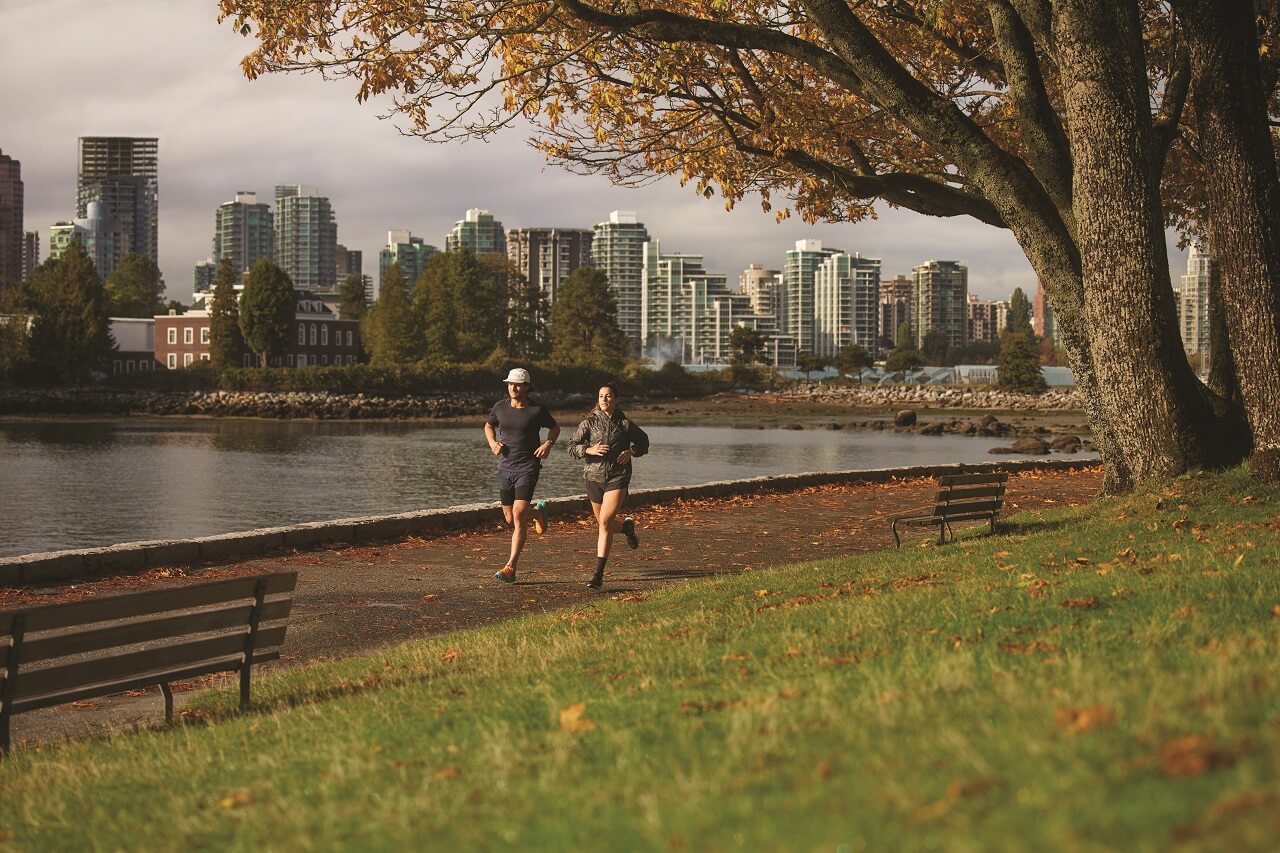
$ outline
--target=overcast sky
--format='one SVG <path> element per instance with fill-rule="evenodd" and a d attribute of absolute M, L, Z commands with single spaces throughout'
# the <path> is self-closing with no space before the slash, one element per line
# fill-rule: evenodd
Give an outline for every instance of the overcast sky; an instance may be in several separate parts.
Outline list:
<path fill-rule="evenodd" d="M 1009 233 L 965 218 L 933 219 L 883 206 L 879 220 L 809 227 L 795 219 L 778 224 L 750 198 L 729 214 L 720 199 L 704 200 L 672 178 L 643 189 L 614 188 L 603 178 L 572 175 L 544 162 L 517 130 L 487 142 L 432 144 L 400 134 L 393 122 L 379 119 L 377 105 L 355 103 L 350 83 L 325 83 L 311 76 L 275 76 L 247 82 L 237 63 L 255 43 L 216 23 L 215 0 L 0 0 L 0 75 L 6 80 L 0 150 L 20 161 L 25 188 L 25 229 L 41 232 L 41 257 L 47 254 L 49 225 L 74 217 L 77 137 L 95 135 L 159 137 L 160 262 L 170 297 L 189 300 L 194 263 L 210 256 L 214 209 L 239 191 L 253 191 L 270 203 L 275 184 L 314 184 L 334 204 L 340 244 L 364 251 L 364 272 L 376 277 L 378 252 L 391 228 L 405 228 L 442 248 L 445 234 L 469 207 L 488 209 L 507 227 L 591 227 L 616 209 L 635 210 L 666 251 L 704 254 L 708 270 L 728 274 L 731 284 L 749 262 L 779 269 L 785 252 L 797 239 L 821 239 L 826 245 L 881 258 L 883 275 L 889 278 L 931 258 L 960 260 L 969 266 L 969 290 L 985 298 L 1006 298 L 1016 285 L 1032 292 L 1036 277 Z M 1186 257 L 1171 247 L 1175 283 Z"/>

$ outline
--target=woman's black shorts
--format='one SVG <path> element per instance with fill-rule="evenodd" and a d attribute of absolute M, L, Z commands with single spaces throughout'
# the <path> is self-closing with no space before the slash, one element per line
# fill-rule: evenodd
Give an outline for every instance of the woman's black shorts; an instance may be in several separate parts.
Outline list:
<path fill-rule="evenodd" d="M 605 492 L 629 488 L 630 477 L 603 482 L 584 479 L 586 493 L 590 502 L 597 504 L 602 503 Z"/>

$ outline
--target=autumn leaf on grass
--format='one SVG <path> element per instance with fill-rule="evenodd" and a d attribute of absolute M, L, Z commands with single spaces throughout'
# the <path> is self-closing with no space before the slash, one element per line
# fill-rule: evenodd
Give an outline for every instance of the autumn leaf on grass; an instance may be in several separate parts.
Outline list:
<path fill-rule="evenodd" d="M 561 711 L 559 717 L 561 731 L 582 732 L 593 730 L 597 723 L 585 716 L 585 703 L 576 703 L 568 706 Z"/>
<path fill-rule="evenodd" d="M 1096 595 L 1091 596 L 1071 599 L 1066 599 L 1061 602 L 1061 606 L 1065 608 L 1091 609 L 1099 606 L 1100 602 Z"/>
<path fill-rule="evenodd" d="M 441 660 L 448 662 L 456 661 L 460 656 L 460 650 L 455 648 L 448 648 L 441 656 Z"/>
<path fill-rule="evenodd" d="M 1054 716 L 1054 722 L 1065 728 L 1074 735 L 1102 725 L 1108 725 L 1114 722 L 1115 714 L 1113 710 L 1103 705 L 1095 705 L 1075 708 L 1069 707 L 1061 707 L 1056 710 Z"/>
<path fill-rule="evenodd" d="M 434 774 L 434 779 L 442 781 L 454 778 L 461 774 L 461 769 L 454 766 L 450 766 L 441 769 Z"/>
<path fill-rule="evenodd" d="M 1188 735 L 1168 741 L 1161 746 L 1158 757 L 1160 768 L 1168 776 L 1196 776 L 1208 770 L 1232 766 L 1235 757 L 1226 751 L 1217 748 L 1212 737 L 1205 735 Z"/>
<path fill-rule="evenodd" d="M 252 796 L 251 791 L 244 789 L 232 792 L 217 802 L 218 807 L 224 809 L 235 809 L 246 805 L 252 801 Z"/>

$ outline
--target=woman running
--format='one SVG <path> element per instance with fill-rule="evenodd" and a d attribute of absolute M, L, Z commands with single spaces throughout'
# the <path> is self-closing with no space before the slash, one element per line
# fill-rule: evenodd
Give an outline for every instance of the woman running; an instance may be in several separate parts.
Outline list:
<path fill-rule="evenodd" d="M 594 573 L 587 586 L 594 589 L 602 588 L 604 571 L 614 534 L 621 531 L 631 549 L 639 547 L 633 519 L 629 516 L 619 521 L 617 517 L 625 501 L 632 473 L 631 459 L 648 453 L 649 443 L 647 435 L 617 408 L 619 393 L 615 384 L 607 383 L 599 389 L 597 406 L 578 427 L 569 443 L 569 454 L 584 462 L 584 478 L 587 495 L 598 523 L 597 562 Z"/>

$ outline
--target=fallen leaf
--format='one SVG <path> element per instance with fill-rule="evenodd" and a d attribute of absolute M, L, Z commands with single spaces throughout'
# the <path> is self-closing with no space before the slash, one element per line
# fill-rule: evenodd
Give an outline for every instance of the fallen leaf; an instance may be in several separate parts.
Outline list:
<path fill-rule="evenodd" d="M 1092 560 L 1086 557 L 1082 556 L 1077 556 L 1074 561 L 1076 564 L 1085 566 L 1092 565 Z"/>
<path fill-rule="evenodd" d="M 441 660 L 448 662 L 452 662 L 458 659 L 460 655 L 460 650 L 455 648 L 448 648 L 441 656 Z"/>
<path fill-rule="evenodd" d="M 1092 596 L 1062 600 L 1061 607 L 1068 608 L 1091 609 L 1099 606 L 1099 600 L 1096 596 Z"/>
<path fill-rule="evenodd" d="M 1061 707 L 1056 710 L 1054 716 L 1055 723 L 1065 728 L 1074 735 L 1101 725 L 1108 725 L 1114 722 L 1115 714 L 1113 710 L 1103 705 L 1096 705 L 1083 707 Z"/>
<path fill-rule="evenodd" d="M 823 759 L 817 766 L 815 770 L 815 775 L 821 779 L 826 779 L 830 777 L 833 767 L 833 763 L 831 759 Z"/>
<path fill-rule="evenodd" d="M 736 653 L 726 653 L 722 658 L 722 662 L 737 661 L 747 660 L 747 655 Z"/>
<path fill-rule="evenodd" d="M 421 601 L 429 601 L 437 599 L 437 594 L 428 594 L 423 596 L 422 597 Z"/>
<path fill-rule="evenodd" d="M 562 710 L 559 716 L 561 730 L 572 732 L 583 732 L 592 730 L 596 727 L 596 723 L 585 716 L 585 703 L 575 703 Z"/>
<path fill-rule="evenodd" d="M 786 688 L 779 692 L 779 697 L 789 699 L 802 698 L 806 695 L 804 691 L 792 688 Z"/>
<path fill-rule="evenodd" d="M 217 804 L 221 809 L 232 809 L 244 806 L 252 801 L 252 792 L 246 789 L 241 789 L 231 793 L 219 800 Z"/>
<path fill-rule="evenodd" d="M 461 769 L 453 766 L 443 768 L 435 773 L 434 778 L 442 781 L 454 778 L 461 774 Z"/>
<path fill-rule="evenodd" d="M 1231 766 L 1234 762 L 1234 757 L 1224 750 L 1218 749 L 1212 737 L 1205 735 L 1188 735 L 1165 742 L 1160 748 L 1158 759 L 1161 770 L 1168 776 L 1196 776 L 1206 771 Z"/>

